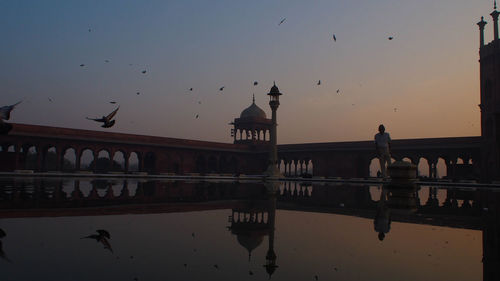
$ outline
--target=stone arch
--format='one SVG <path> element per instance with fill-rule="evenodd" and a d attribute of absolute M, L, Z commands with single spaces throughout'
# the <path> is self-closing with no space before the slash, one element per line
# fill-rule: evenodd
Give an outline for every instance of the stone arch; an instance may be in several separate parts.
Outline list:
<path fill-rule="evenodd" d="M 121 150 L 116 150 L 118 151 L 115 151 L 113 156 L 112 157 L 112 171 L 125 171 L 126 154 L 125 152 Z"/>
<path fill-rule="evenodd" d="M 25 153 L 25 169 L 34 170 L 38 170 L 39 168 L 39 157 L 40 157 L 39 153 L 39 149 L 34 145 L 29 144 L 23 147 L 27 147 L 24 149 Z"/>
<path fill-rule="evenodd" d="M 140 170 L 140 158 L 138 153 L 134 151 L 130 153 L 130 154 L 128 157 L 128 168 L 127 172 L 136 172 Z"/>
<path fill-rule="evenodd" d="M 447 167 L 445 158 L 439 157 L 436 165 L 437 173 L 436 177 L 439 178 L 446 178 L 447 176 Z"/>
<path fill-rule="evenodd" d="M 94 152 L 89 148 L 85 148 L 81 151 L 80 156 L 80 161 L 79 165 L 81 170 L 91 170 L 93 169 L 92 165 L 94 161 Z"/>
<path fill-rule="evenodd" d="M 43 154 L 42 165 L 42 169 L 46 171 L 54 171 L 59 169 L 58 164 L 59 161 L 57 148 L 54 146 L 49 146 L 44 149 Z"/>
<path fill-rule="evenodd" d="M 105 173 L 111 170 L 111 154 L 108 149 L 102 149 L 98 151 L 97 155 L 97 159 L 94 159 L 93 168 L 93 170 L 99 173 Z"/>
<path fill-rule="evenodd" d="M 76 169 L 76 151 L 74 148 L 70 147 L 66 148 L 61 152 L 63 153 L 61 166 L 61 170 L 66 171 L 71 171 Z"/>
<path fill-rule="evenodd" d="M 418 175 L 422 177 L 428 177 L 429 175 L 429 166 L 428 162 L 426 158 L 420 157 L 422 158 L 419 158 L 418 166 L 417 167 Z"/>
<path fill-rule="evenodd" d="M 370 160 L 370 164 L 369 168 L 370 172 L 370 177 L 376 177 L 381 173 L 380 166 L 379 158 L 375 157 Z"/>

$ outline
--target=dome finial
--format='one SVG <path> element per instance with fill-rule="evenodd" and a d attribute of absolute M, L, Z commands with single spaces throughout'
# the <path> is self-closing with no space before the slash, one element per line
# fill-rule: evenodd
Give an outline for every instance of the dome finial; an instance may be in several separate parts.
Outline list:
<path fill-rule="evenodd" d="M 497 4 L 496 0 L 494 0 L 494 10 L 498 9 L 497 8 Z"/>
<path fill-rule="evenodd" d="M 255 103 L 255 94 L 253 92 L 253 99 L 252 100 L 254 105 Z"/>

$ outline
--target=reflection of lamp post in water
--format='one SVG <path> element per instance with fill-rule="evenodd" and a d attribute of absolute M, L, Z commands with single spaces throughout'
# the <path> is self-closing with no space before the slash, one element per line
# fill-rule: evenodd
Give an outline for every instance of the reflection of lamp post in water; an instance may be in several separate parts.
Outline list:
<path fill-rule="evenodd" d="M 279 96 L 282 95 L 279 90 L 275 83 L 268 94 L 270 96 L 270 100 L 269 104 L 271 108 L 272 112 L 272 124 L 270 134 L 271 150 L 270 152 L 269 163 L 265 174 L 270 177 L 279 177 L 280 172 L 277 167 L 277 125 L 277 115 L 276 113 L 279 106 Z"/>

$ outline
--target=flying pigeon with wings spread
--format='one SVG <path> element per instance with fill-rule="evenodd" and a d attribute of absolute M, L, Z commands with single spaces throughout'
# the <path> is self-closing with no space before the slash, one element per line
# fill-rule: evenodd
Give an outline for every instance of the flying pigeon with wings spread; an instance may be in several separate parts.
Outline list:
<path fill-rule="evenodd" d="M 105 128 L 109 128 L 113 126 L 115 124 L 115 120 L 112 120 L 113 118 L 116 114 L 120 107 L 119 107 L 106 116 L 104 116 L 101 118 L 92 118 L 86 117 L 86 119 L 104 123 L 101 127 Z"/>

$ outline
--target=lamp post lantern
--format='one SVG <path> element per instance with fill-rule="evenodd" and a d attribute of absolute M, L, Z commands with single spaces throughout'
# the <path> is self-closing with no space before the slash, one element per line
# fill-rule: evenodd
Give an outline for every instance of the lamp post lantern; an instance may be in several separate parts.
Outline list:
<path fill-rule="evenodd" d="M 279 101 L 279 96 L 283 94 L 280 93 L 278 88 L 275 83 L 274 84 L 270 91 L 267 95 L 269 95 L 270 99 L 269 104 L 271 108 L 272 112 L 272 124 L 270 133 L 271 151 L 270 149 L 269 163 L 265 174 L 270 177 L 279 177 L 280 173 L 277 166 L 278 162 L 277 151 L 277 110 L 280 104 Z"/>

